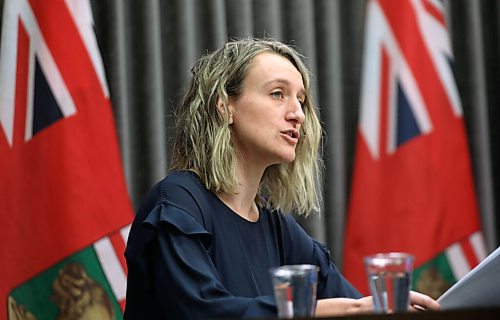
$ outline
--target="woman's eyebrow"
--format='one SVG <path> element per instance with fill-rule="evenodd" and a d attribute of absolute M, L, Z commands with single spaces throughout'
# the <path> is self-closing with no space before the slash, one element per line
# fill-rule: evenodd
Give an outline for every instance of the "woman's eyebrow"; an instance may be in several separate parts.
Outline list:
<path fill-rule="evenodd" d="M 281 84 L 288 86 L 291 84 L 289 80 L 281 78 L 276 78 L 278 79 L 273 79 L 265 82 L 264 85 Z M 306 93 L 306 92 L 305 88 L 301 88 L 299 92 L 299 94 L 305 95 Z"/>

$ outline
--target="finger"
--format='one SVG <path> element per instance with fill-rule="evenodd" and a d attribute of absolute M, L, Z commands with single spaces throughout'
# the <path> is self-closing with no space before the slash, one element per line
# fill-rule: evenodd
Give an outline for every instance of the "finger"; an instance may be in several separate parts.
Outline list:
<path fill-rule="evenodd" d="M 426 311 L 426 309 L 419 305 L 411 305 L 409 309 L 412 312 L 417 312 Z"/>
<path fill-rule="evenodd" d="M 440 307 L 438 302 L 426 295 L 414 291 L 410 291 L 410 303 L 414 308 L 418 308 L 422 310 L 439 310 Z"/>

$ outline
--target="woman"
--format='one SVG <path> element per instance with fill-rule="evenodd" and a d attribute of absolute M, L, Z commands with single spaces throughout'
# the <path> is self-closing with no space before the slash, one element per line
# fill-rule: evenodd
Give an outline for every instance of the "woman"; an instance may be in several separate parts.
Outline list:
<path fill-rule="evenodd" d="M 271 267 L 289 264 L 313 264 L 319 266 L 317 316 L 366 312 L 372 309 L 371 297 L 364 297 L 343 278 L 329 259 L 329 252 L 325 247 L 309 237 L 287 212 L 306 214 L 318 210 L 320 193 L 320 175 L 321 163 L 318 157 L 321 129 L 311 97 L 308 71 L 297 53 L 289 46 L 270 40 L 247 39 L 228 43 L 222 48 L 201 58 L 193 68 L 190 85 L 178 109 L 171 173 L 149 192 L 132 226 L 127 246 L 128 282 L 125 319 L 178 319 L 264 317 L 277 315 L 269 271 Z M 438 308 L 436 301 L 413 292 L 410 301 L 424 308 Z"/>

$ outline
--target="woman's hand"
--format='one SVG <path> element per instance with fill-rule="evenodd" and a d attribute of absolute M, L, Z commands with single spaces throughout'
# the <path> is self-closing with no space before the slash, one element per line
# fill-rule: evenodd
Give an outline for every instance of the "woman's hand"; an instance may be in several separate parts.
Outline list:
<path fill-rule="evenodd" d="M 439 310 L 440 307 L 438 302 L 430 297 L 421 293 L 413 291 L 410 291 L 409 302 L 410 306 L 410 310 L 416 311 L 415 310 L 421 311 L 424 310 Z"/>
<path fill-rule="evenodd" d="M 367 296 L 359 299 L 341 298 L 320 299 L 317 303 L 316 310 L 316 317 L 338 316 L 345 315 L 373 313 L 373 300 L 371 296 Z M 409 300 L 409 311 L 424 310 L 439 310 L 439 304 L 433 299 L 426 295 L 414 291 L 410 291 Z"/>
<path fill-rule="evenodd" d="M 370 313 L 373 311 L 373 300 L 371 296 L 358 299 L 344 298 L 339 298 L 321 299 L 317 301 L 316 312 L 315 316 L 318 317 L 336 316 L 357 314 Z"/>

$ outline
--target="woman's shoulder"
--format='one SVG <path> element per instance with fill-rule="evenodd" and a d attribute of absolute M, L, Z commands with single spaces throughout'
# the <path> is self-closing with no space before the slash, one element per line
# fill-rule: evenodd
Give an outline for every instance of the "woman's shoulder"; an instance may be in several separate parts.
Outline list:
<path fill-rule="evenodd" d="M 156 183 L 146 195 L 132 225 L 128 241 L 126 254 L 129 259 L 143 255 L 147 247 L 160 236 L 168 233 L 174 230 L 183 234 L 191 236 L 198 236 L 207 247 L 210 242 L 210 232 L 207 230 L 203 212 L 207 209 L 200 206 L 200 193 L 203 187 L 192 173 L 176 171 L 170 173 L 161 180 Z"/>
<path fill-rule="evenodd" d="M 188 204 L 205 193 L 208 192 L 194 172 L 185 170 L 181 171 L 173 171 L 155 184 L 148 193 L 145 198 L 147 202 L 152 200 L 156 202 L 155 204 L 166 202 L 171 204 L 184 205 Z M 153 199 L 148 199 L 149 197 Z"/>
<path fill-rule="evenodd" d="M 188 186 L 188 185 L 197 186 L 202 186 L 200 179 L 196 173 L 192 171 L 188 170 L 176 170 L 168 173 L 168 175 L 161 180 L 160 183 L 166 183 L 170 184 Z"/>
<path fill-rule="evenodd" d="M 150 221 L 154 217 L 158 216 L 156 220 L 163 221 L 167 218 L 189 216 L 202 225 L 206 227 L 206 216 L 210 211 L 211 206 L 210 202 L 211 200 L 210 191 L 205 188 L 196 174 L 190 171 L 173 171 L 161 180 L 157 182 L 144 198 L 138 214 L 141 221 Z"/>
<path fill-rule="evenodd" d="M 282 225 L 285 230 L 285 231 L 292 232 L 296 232 L 296 229 L 301 227 L 300 226 L 295 217 L 293 213 L 287 213 L 283 212 L 280 210 L 274 209 L 276 210 L 268 210 L 270 215 L 272 215 L 274 220 L 280 221 L 279 222 L 281 226 Z"/>
<path fill-rule="evenodd" d="M 154 184 L 143 197 L 141 202 L 139 211 L 148 211 L 159 204 L 174 200 L 180 198 L 177 196 L 188 193 L 192 189 L 199 187 L 196 182 L 196 178 L 192 176 L 192 173 L 185 171 L 175 171 L 169 173 L 169 174 Z"/>

